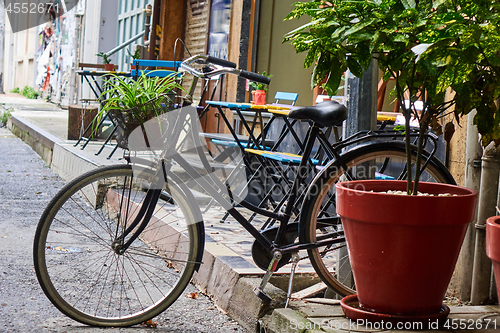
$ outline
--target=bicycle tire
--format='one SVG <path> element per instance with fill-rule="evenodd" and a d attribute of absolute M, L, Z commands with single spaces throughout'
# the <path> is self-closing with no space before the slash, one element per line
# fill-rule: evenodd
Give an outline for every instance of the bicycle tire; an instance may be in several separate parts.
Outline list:
<path fill-rule="evenodd" d="M 383 174 L 378 174 L 378 178 L 386 178 L 395 175 L 403 176 L 404 172 L 406 157 L 404 142 L 375 142 L 356 147 L 342 154 L 340 160 L 335 160 L 321 171 L 310 186 L 303 205 L 305 209 L 302 213 L 300 219 L 301 228 L 299 236 L 302 243 L 315 243 L 319 236 L 327 238 L 329 232 L 342 232 L 341 222 L 335 211 L 335 183 L 340 180 L 347 180 L 340 162 L 341 159 L 347 166 L 350 173 L 360 176 L 354 179 L 369 179 L 377 177 L 376 170 L 386 164 Z M 355 284 L 349 262 L 348 253 L 345 242 L 340 242 L 329 247 L 309 249 L 308 254 L 311 264 L 323 282 L 340 296 L 346 296 L 355 293 Z M 456 184 L 452 176 L 442 163 L 437 158 L 431 157 L 420 181 L 431 181 L 452 184 Z M 412 147 L 412 161 L 416 159 L 416 147 Z M 373 170 L 363 171 L 367 166 Z M 425 152 L 423 157 L 428 158 L 429 154 Z"/>
<path fill-rule="evenodd" d="M 146 170 L 138 172 L 128 165 L 115 165 L 95 169 L 71 181 L 59 191 L 46 208 L 38 224 L 34 241 L 34 262 L 37 278 L 46 296 L 61 312 L 75 320 L 88 325 L 115 327 L 136 325 L 159 315 L 179 297 L 190 281 L 193 273 L 199 266 L 203 254 L 204 236 L 201 218 L 191 204 L 194 198 L 182 190 L 182 185 L 175 184 L 169 179 L 163 190 L 168 193 L 168 200 L 158 200 L 149 223 L 123 254 L 119 254 L 112 248 L 119 230 L 124 230 L 126 224 L 132 221 L 154 177 L 154 172 Z"/>

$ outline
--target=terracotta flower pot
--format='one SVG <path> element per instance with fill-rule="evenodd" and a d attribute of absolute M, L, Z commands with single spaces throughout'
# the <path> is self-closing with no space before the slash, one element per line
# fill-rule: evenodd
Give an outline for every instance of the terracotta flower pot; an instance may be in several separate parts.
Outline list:
<path fill-rule="evenodd" d="M 265 105 L 266 103 L 266 92 L 263 90 L 255 90 L 254 97 L 254 104 L 259 105 Z"/>
<path fill-rule="evenodd" d="M 379 193 L 390 190 L 406 190 L 406 181 L 386 181 L 368 180 L 338 183 L 336 188 L 337 211 L 342 220 L 349 251 L 359 304 L 358 310 L 343 303 L 344 312 L 350 319 L 390 320 L 391 316 L 397 320 L 422 322 L 432 318 L 439 319 L 447 318 L 449 310 L 442 302 L 453 272 L 468 225 L 474 216 L 478 192 L 464 188 L 445 184 L 427 183 L 420 183 L 419 191 L 432 194 L 449 193 L 457 196 L 414 196 Z"/>
<path fill-rule="evenodd" d="M 495 216 L 487 219 L 486 230 L 486 252 L 488 257 L 492 260 L 495 278 L 497 289 L 498 298 L 500 301 L 500 216 Z"/>
<path fill-rule="evenodd" d="M 130 67 L 131 71 L 132 70 L 136 69 L 137 66 L 132 64 L 131 62 Z"/>
<path fill-rule="evenodd" d="M 105 71 L 113 71 L 114 69 L 114 64 L 104 64 L 104 67 Z"/>

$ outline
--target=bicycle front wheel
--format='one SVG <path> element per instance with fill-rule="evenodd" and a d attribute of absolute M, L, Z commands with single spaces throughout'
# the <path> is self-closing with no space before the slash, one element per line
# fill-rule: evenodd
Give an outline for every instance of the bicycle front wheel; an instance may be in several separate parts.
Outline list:
<path fill-rule="evenodd" d="M 147 225 L 141 223 L 130 228 L 131 232 L 125 232 L 139 212 L 156 176 L 150 171 L 134 172 L 128 164 L 98 168 L 79 177 L 66 185 L 50 202 L 39 221 L 34 240 L 34 263 L 38 280 L 45 294 L 58 309 L 68 316 L 82 323 L 95 326 L 129 326 L 146 321 L 161 313 L 177 299 L 187 285 L 200 262 L 203 249 L 203 233 L 201 215 L 197 215 L 183 191 L 169 180 L 152 211 L 152 215 Z M 132 238 L 133 242 L 125 251 L 119 247 Z"/>
<path fill-rule="evenodd" d="M 355 282 L 350 265 L 348 249 L 344 240 L 342 225 L 335 208 L 335 182 L 349 180 L 341 162 L 347 167 L 347 172 L 352 180 L 371 179 L 378 179 L 397 180 L 406 179 L 406 154 L 404 144 L 399 142 L 380 142 L 357 147 L 343 154 L 341 159 L 334 162 L 324 169 L 311 186 L 306 197 L 308 201 L 304 203 L 300 222 L 305 226 L 301 232 L 302 242 L 313 243 L 319 240 L 333 237 L 338 238 L 339 242 L 332 245 L 308 250 L 308 254 L 312 265 L 321 279 L 341 297 L 355 293 Z M 422 181 L 455 184 L 453 177 L 439 160 L 433 156 L 429 161 L 420 179 Z M 412 162 L 416 162 L 416 150 L 412 150 Z M 424 160 L 428 158 L 428 153 L 424 153 Z M 386 207 L 389 212 L 390 207 Z"/>

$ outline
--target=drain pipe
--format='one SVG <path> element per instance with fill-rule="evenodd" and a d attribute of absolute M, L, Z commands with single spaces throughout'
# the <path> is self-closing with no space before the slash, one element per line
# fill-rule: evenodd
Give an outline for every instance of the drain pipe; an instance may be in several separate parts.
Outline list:
<path fill-rule="evenodd" d="M 485 226 L 487 218 L 496 215 L 495 206 L 496 208 L 498 197 L 498 191 L 500 168 L 500 149 L 496 149 L 494 142 L 492 142 L 484 149 L 481 168 L 481 183 L 479 197 L 478 217 L 475 225 L 476 229 L 476 237 L 471 296 L 471 301 L 472 305 L 478 305 L 483 304 L 489 299 L 492 264 L 486 253 L 486 233 Z"/>
<path fill-rule="evenodd" d="M 473 123 L 473 119 L 477 111 L 473 109 L 467 116 L 466 154 L 465 177 L 464 187 L 475 190 L 479 192 L 480 187 L 482 147 L 480 143 L 477 127 Z M 460 291 L 460 297 L 462 301 L 466 302 L 470 301 L 471 295 L 473 269 L 474 259 L 475 241 L 476 235 L 475 230 L 475 226 L 477 219 L 477 209 L 475 219 L 469 225 L 464 241 L 461 252 Z"/>

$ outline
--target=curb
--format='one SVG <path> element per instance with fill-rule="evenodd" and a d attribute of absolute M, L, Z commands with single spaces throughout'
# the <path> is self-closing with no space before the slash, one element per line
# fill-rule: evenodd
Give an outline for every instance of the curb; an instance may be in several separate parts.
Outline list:
<path fill-rule="evenodd" d="M 63 141 L 51 134 L 25 119 L 15 115 L 12 116 L 7 123 L 7 128 L 14 134 L 19 137 L 32 148 L 35 152 L 39 154 L 44 161 L 50 166 L 52 162 L 54 146 L 58 143 Z"/>

